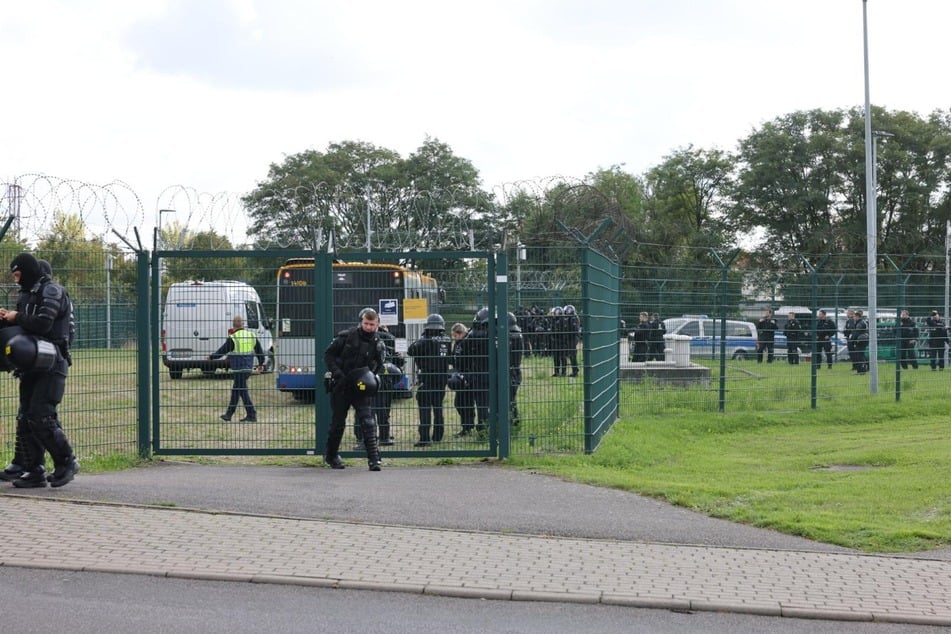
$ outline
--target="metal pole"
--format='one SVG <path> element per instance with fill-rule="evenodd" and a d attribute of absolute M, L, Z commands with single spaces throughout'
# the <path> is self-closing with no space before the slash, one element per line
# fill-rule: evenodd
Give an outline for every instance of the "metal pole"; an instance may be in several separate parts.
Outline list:
<path fill-rule="evenodd" d="M 951 219 L 946 224 L 945 255 L 945 283 L 944 306 L 944 311 L 942 317 L 945 321 L 945 327 L 948 318 L 949 306 L 949 288 L 951 288 Z M 942 349 L 941 354 L 943 359 L 945 356 L 945 349 Z"/>
<path fill-rule="evenodd" d="M 113 256 L 107 253 L 105 262 L 106 278 L 106 348 L 111 349 L 111 274 L 113 262 Z"/>
<path fill-rule="evenodd" d="M 867 24 L 867 0 L 863 0 L 863 43 L 864 65 L 865 111 L 866 196 L 867 212 L 866 216 L 867 232 L 867 272 L 869 336 L 869 389 L 872 394 L 878 394 L 878 382 L 877 313 L 877 206 L 875 185 L 873 136 L 871 125 L 871 110 L 869 80 L 868 33 Z"/>
<path fill-rule="evenodd" d="M 158 218 L 154 249 L 157 250 L 164 249 L 164 239 L 162 235 L 162 218 L 164 213 L 174 213 L 177 211 L 173 209 L 160 209 L 158 213 Z M 162 286 L 163 264 L 160 258 L 158 262 L 157 283 L 159 294 L 159 302 L 162 301 Z M 159 305 L 161 309 L 161 302 Z"/>
<path fill-rule="evenodd" d="M 522 306 L 521 297 L 522 282 L 521 271 L 521 263 L 526 257 L 525 245 L 518 241 L 516 244 L 516 310 Z"/>

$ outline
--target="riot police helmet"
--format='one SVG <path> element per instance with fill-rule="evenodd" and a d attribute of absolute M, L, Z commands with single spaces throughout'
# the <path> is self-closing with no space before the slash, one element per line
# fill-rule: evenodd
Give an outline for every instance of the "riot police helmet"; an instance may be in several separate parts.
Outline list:
<path fill-rule="evenodd" d="M 425 323 L 424 330 L 445 331 L 445 320 L 440 314 L 429 314 Z"/>
<path fill-rule="evenodd" d="M 348 382 L 350 390 L 355 394 L 361 396 L 374 396 L 377 392 L 379 388 L 379 378 L 367 367 L 360 367 L 351 371 L 348 376 Z"/>
<path fill-rule="evenodd" d="M 460 390 L 464 389 L 465 385 L 465 379 L 463 375 L 457 371 L 452 371 L 449 376 L 447 383 L 449 388 L 453 390 Z"/>
<path fill-rule="evenodd" d="M 383 368 L 382 375 L 399 380 L 403 375 L 403 371 L 399 367 L 394 364 L 390 362 L 383 363 Z"/>
<path fill-rule="evenodd" d="M 2 330 L 11 332 L 5 334 L 2 351 L 5 361 L 3 365 L 5 369 L 10 366 L 23 371 L 46 371 L 52 368 L 57 359 L 57 350 L 54 344 L 44 339 L 40 339 L 18 327 L 10 327 Z"/>

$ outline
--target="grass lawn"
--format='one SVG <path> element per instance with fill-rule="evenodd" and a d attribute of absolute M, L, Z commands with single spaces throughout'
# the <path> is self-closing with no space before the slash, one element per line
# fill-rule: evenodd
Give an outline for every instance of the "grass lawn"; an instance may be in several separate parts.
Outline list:
<path fill-rule="evenodd" d="M 951 425 L 945 412 L 947 399 L 914 405 L 888 403 L 888 396 L 857 400 L 849 410 L 760 415 L 746 413 L 650 416 L 619 421 L 592 455 L 514 457 L 508 463 L 574 480 L 653 496 L 709 515 L 870 552 L 912 552 L 951 546 Z"/>

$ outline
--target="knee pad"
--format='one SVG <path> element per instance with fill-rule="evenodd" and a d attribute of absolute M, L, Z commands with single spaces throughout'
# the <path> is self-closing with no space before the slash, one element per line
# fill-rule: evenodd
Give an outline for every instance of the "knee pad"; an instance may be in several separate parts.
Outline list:
<path fill-rule="evenodd" d="M 61 428 L 56 417 L 52 416 L 46 416 L 41 419 L 37 425 L 37 429 L 46 432 L 55 432 Z"/>
<path fill-rule="evenodd" d="M 372 414 L 365 416 L 361 416 L 358 420 L 359 425 L 365 438 L 368 437 L 377 435 L 377 424 L 376 417 Z"/>

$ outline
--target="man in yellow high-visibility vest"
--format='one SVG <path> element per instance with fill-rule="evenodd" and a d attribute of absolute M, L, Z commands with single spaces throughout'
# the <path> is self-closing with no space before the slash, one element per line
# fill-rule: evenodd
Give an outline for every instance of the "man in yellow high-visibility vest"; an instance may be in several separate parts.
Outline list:
<path fill-rule="evenodd" d="M 230 421 L 235 412 L 240 398 L 245 408 L 247 414 L 240 422 L 256 422 L 257 416 L 248 388 L 248 379 L 255 366 L 255 356 L 258 362 L 257 367 L 259 371 L 264 369 L 265 357 L 261 346 L 254 333 L 244 328 L 244 319 L 240 316 L 234 316 L 232 331 L 225 343 L 208 358 L 213 359 L 227 356 L 233 379 L 230 401 L 227 410 L 220 418 L 225 421 Z"/>

